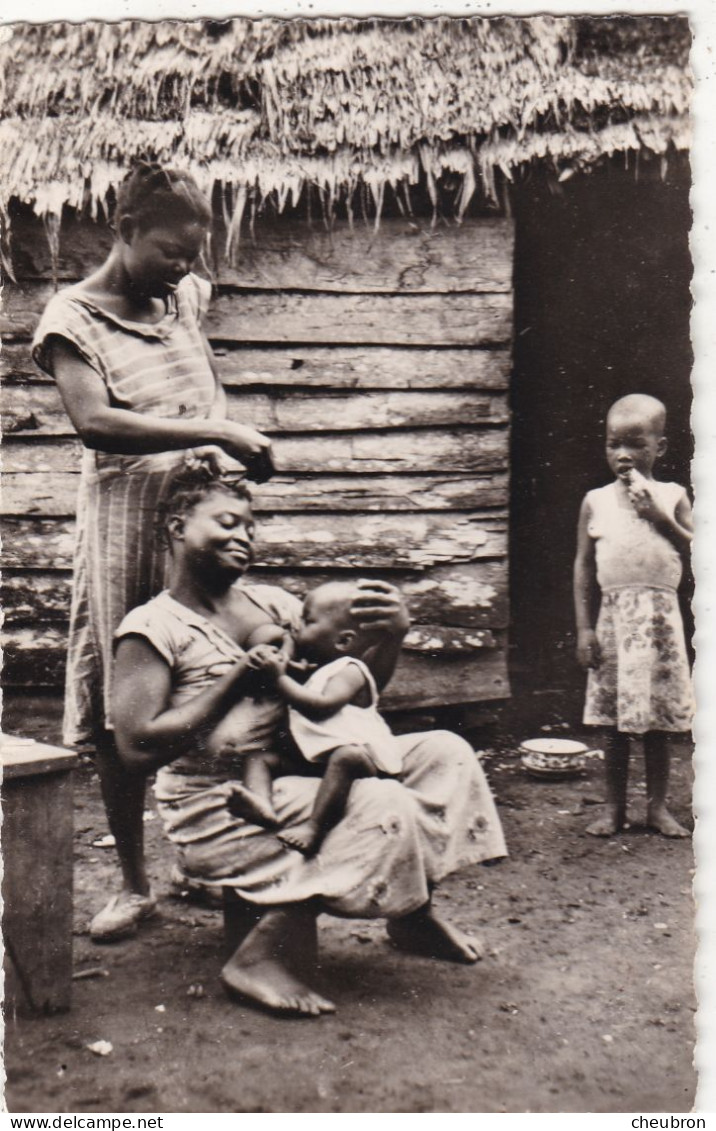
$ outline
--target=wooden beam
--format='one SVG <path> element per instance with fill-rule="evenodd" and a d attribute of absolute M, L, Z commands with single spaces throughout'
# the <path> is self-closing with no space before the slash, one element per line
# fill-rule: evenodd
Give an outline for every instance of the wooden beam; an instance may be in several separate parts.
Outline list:
<path fill-rule="evenodd" d="M 449 472 L 453 474 L 470 474 L 507 470 L 509 436 L 505 428 L 463 429 L 417 431 L 328 433 L 311 436 L 289 435 L 275 437 L 274 456 L 277 471 L 282 474 L 310 474 L 320 467 L 324 473 L 339 474 L 351 473 L 366 474 Z M 3 445 L 3 465 L 5 473 L 42 472 L 53 474 L 78 470 L 81 454 L 81 442 L 71 439 L 32 440 L 9 435 Z"/>
<path fill-rule="evenodd" d="M 254 509 L 257 514 L 283 512 L 364 512 L 480 509 L 484 507 L 505 507 L 508 501 L 508 475 L 504 472 L 481 475 L 453 475 L 449 474 L 373 476 L 350 475 L 326 476 L 317 475 L 277 476 L 267 483 L 253 489 Z M 74 516 L 80 471 L 59 471 L 52 474 L 28 471 L 3 474 L 3 488 L 0 497 L 0 513 L 5 515 Z"/>
<path fill-rule="evenodd" d="M 288 394 L 244 392 L 238 393 L 231 390 L 228 397 L 228 417 L 233 420 L 250 422 L 253 427 L 275 434 L 289 432 L 353 431 L 378 428 L 435 427 L 488 423 L 494 424 L 507 423 L 508 417 L 506 394 L 471 391 L 409 391 L 334 393 L 330 395 L 309 391 L 292 391 Z M 3 392 L 3 430 L 5 435 L 73 435 L 73 430 L 56 386 L 43 384 L 7 384 Z"/>
<path fill-rule="evenodd" d="M 483 637 L 491 646 L 480 646 L 469 649 L 406 649 L 401 657 L 395 676 L 381 698 L 382 707 L 387 710 L 419 706 L 438 706 L 454 703 L 494 700 L 507 697 L 509 693 L 504 635 Z M 4 635 L 5 663 L 4 681 L 6 687 L 62 687 L 66 655 L 66 632 L 51 626 L 42 632 L 30 628 L 17 629 Z"/>
<path fill-rule="evenodd" d="M 334 390 L 371 389 L 435 389 L 444 391 L 460 388 L 475 390 L 508 389 L 511 364 L 510 352 L 506 349 L 463 349 L 415 347 L 410 346 L 395 348 L 366 345 L 358 347 L 316 346 L 308 344 L 298 346 L 228 347 L 224 344 L 215 346 L 216 365 L 221 380 L 227 387 L 240 388 L 264 387 L 284 389 L 329 388 Z M 29 342 L 6 342 L 0 354 L 0 379 L 21 382 L 53 382 L 32 361 Z"/>
<path fill-rule="evenodd" d="M 439 707 L 455 704 L 492 701 L 508 698 L 510 693 L 507 665 L 506 641 L 502 637 L 493 649 L 484 649 L 468 656 L 454 656 L 448 659 L 418 654 L 404 654 L 392 681 L 381 697 L 381 706 L 386 711 L 419 707 Z"/>
<path fill-rule="evenodd" d="M 413 626 L 405 638 L 402 652 L 438 657 L 442 656 L 465 655 L 496 647 L 495 637 L 491 630 L 482 628 L 464 628 L 436 624 Z M 39 633 L 36 627 L 19 626 L 7 628 L 3 635 L 3 646 L 8 649 L 8 656 L 27 653 L 28 657 L 38 649 L 48 647 L 54 641 L 51 647 L 66 648 L 67 629 L 56 624 Z"/>
<path fill-rule="evenodd" d="M 21 341 L 17 342 L 3 341 L 0 353 L 0 379 L 3 383 L 12 382 L 20 383 L 42 381 L 51 385 L 52 379 L 44 374 L 35 364 L 31 355 L 31 344 L 27 341 Z M 10 284 L 5 283 L 5 287 L 9 289 Z"/>
<path fill-rule="evenodd" d="M 210 337 L 224 341 L 277 343 L 300 342 L 323 344 L 422 345 L 475 346 L 508 345 L 512 331 L 512 300 L 510 294 L 473 294 L 358 295 L 234 292 L 218 294 L 212 304 L 204 324 Z M 7 288 L 0 320 L 0 332 L 11 341 L 31 338 L 41 313 L 54 292 L 52 286 L 42 283 L 24 283 Z"/>
<path fill-rule="evenodd" d="M 512 331 L 512 298 L 507 294 L 467 295 L 318 295 L 268 292 L 264 294 L 240 293 L 219 294 L 213 302 L 206 319 L 207 332 L 215 340 L 248 342 L 304 342 L 345 344 L 482 346 L 509 343 Z"/>
<path fill-rule="evenodd" d="M 319 225 L 311 228 L 299 222 L 256 223 L 253 235 L 241 240 L 235 265 L 222 260 L 218 266 L 218 281 L 245 287 L 270 289 L 295 288 L 328 292 L 450 293 L 455 292 L 507 292 L 512 284 L 513 224 L 502 219 L 448 223 L 433 229 L 428 221 L 383 220 L 378 230 L 362 223 L 335 222 L 330 231 Z M 219 249 L 226 242 L 218 238 Z"/>
<path fill-rule="evenodd" d="M 458 655 L 467 655 L 485 649 L 490 649 L 496 646 L 494 634 L 488 629 L 466 629 L 436 624 L 434 625 L 413 625 L 403 641 L 403 651 L 407 653 L 418 653 L 436 658 Z"/>
<path fill-rule="evenodd" d="M 512 285 L 513 223 L 503 219 L 466 220 L 461 224 L 445 221 L 434 229 L 428 220 L 410 219 L 383 219 L 378 230 L 359 221 L 351 228 L 346 221 L 336 221 L 330 229 L 278 217 L 269 222 L 257 220 L 251 233 L 244 230 L 234 263 L 224 258 L 225 230 L 217 223 L 213 238 L 216 282 L 258 289 L 294 289 L 336 292 L 385 292 L 389 293 L 509 291 Z M 57 276 L 64 281 L 81 280 L 100 265 L 111 248 L 112 235 L 106 225 L 68 217 L 61 227 Z M 53 273 L 49 245 L 40 221 L 22 218 L 13 224 L 14 259 L 18 278 L 49 279 Z"/>
<path fill-rule="evenodd" d="M 291 569 L 404 569 L 423 570 L 435 565 L 463 563 L 485 558 L 500 558 L 506 554 L 506 516 L 491 512 L 463 514 L 419 513 L 288 515 L 266 516 L 259 524 L 256 545 L 256 560 L 264 566 Z M 74 521 L 64 519 L 5 518 L 3 522 L 5 568 L 68 569 L 73 559 Z"/>
<path fill-rule="evenodd" d="M 413 622 L 422 631 L 425 625 L 439 625 L 471 630 L 477 628 L 505 628 L 508 621 L 507 560 L 500 559 L 469 562 L 456 566 L 437 567 L 426 573 L 391 570 L 384 573 L 402 592 L 408 604 Z M 51 570 L 29 569 L 19 573 L 5 568 L 2 582 L 2 603 L 8 628 L 33 624 L 68 624 L 72 578 L 70 570 Z M 313 587 L 346 575 L 336 571 L 319 571 L 308 574 L 299 570 L 287 574 L 258 567 L 251 570 L 251 580 L 258 583 L 280 586 L 302 598 Z"/>
<path fill-rule="evenodd" d="M 463 349 L 412 347 L 393 348 L 367 345 L 358 347 L 324 347 L 307 344 L 291 347 L 238 348 L 215 347 L 216 366 L 222 381 L 226 386 L 266 385 L 271 386 L 348 388 L 437 389 L 464 388 L 473 390 L 508 389 L 512 355 L 508 349 Z"/>

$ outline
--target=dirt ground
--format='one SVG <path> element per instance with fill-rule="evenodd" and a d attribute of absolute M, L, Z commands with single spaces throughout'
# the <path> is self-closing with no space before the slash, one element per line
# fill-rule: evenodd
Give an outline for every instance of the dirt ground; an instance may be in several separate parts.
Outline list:
<path fill-rule="evenodd" d="M 498 801 L 511 854 L 500 866 L 472 868 L 447 880 L 435 898 L 440 912 L 485 940 L 486 956 L 476 967 L 462 967 L 399 954 L 388 946 L 381 923 L 320 918 L 321 987 L 337 1004 L 337 1014 L 317 1020 L 282 1020 L 229 1002 L 216 980 L 223 954 L 221 913 L 177 898 L 163 898 L 159 915 L 132 940 L 100 948 L 89 941 L 86 924 L 116 883 L 114 852 L 92 844 L 107 833 L 96 777 L 87 766 L 77 774 L 75 828 L 75 978 L 71 1012 L 28 1020 L 5 1016 L 6 1105 L 10 1112 L 271 1112 L 689 1112 L 695 1092 L 691 841 L 669 841 L 640 828 L 645 791 L 641 761 L 632 772 L 633 826 L 617 839 L 595 840 L 583 832 L 601 792 L 599 761 L 582 778 L 547 782 L 527 777 L 516 756 L 514 718 L 482 734 L 483 761 Z M 28 713 L 27 704 L 5 706 L 4 729 L 57 740 L 56 709 Z M 691 752 L 685 744 L 674 758 L 671 794 L 675 815 L 690 826 Z M 166 895 L 172 854 L 150 810 L 146 827 L 154 883 Z M 113 1047 L 104 1058 L 93 1054 L 87 1046 L 102 1039 Z"/>

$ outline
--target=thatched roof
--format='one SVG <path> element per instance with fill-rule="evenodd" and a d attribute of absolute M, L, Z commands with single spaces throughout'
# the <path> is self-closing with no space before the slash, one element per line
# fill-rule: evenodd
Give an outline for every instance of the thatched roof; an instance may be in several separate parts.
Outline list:
<path fill-rule="evenodd" d="M 0 31 L 0 212 L 6 216 L 12 198 L 31 204 L 39 215 L 58 216 L 63 205 L 104 207 L 133 156 L 151 157 L 191 169 L 208 191 L 220 187 L 237 223 L 246 204 L 274 197 L 279 207 L 296 202 L 306 184 L 316 185 L 326 208 L 340 199 L 350 209 L 355 188 L 366 185 L 378 214 L 387 185 L 402 193 L 422 179 L 434 200 L 443 173 L 457 174 L 461 187 L 454 206 L 460 216 L 476 191 L 494 200 L 498 181 L 535 161 L 546 162 L 561 177 L 614 153 L 634 150 L 659 154 L 689 146 L 689 25 L 683 17 L 537 18 L 281 20 L 277 19 L 146 23 L 19 24 Z"/>

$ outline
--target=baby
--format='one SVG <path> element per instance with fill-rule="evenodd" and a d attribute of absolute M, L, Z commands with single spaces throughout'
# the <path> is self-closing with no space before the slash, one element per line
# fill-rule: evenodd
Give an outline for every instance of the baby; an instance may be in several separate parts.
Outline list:
<path fill-rule="evenodd" d="M 666 449 L 664 404 L 649 395 L 634 394 L 617 400 L 607 415 L 606 458 L 615 481 L 586 495 L 580 512 L 574 578 L 578 660 L 588 671 L 584 723 L 608 728 L 605 745 L 607 811 L 586 829 L 591 835 L 610 836 L 623 828 L 626 818 L 627 780 L 631 736 L 643 737 L 647 784 L 647 824 L 670 838 L 689 835 L 666 809 L 670 734 L 689 732 L 692 715 L 692 690 L 677 592 L 682 573 L 682 555 L 687 552 L 692 536 L 691 509 L 684 487 L 653 479 L 653 468 Z M 598 622 L 594 628 L 593 611 L 597 589 L 600 593 Z"/>
<path fill-rule="evenodd" d="M 380 634 L 357 627 L 351 614 L 355 585 L 333 581 L 314 590 L 305 599 L 302 623 L 294 639 L 297 655 L 318 667 L 303 685 L 287 673 L 288 653 L 270 646 L 253 652 L 255 666 L 274 679 L 277 691 L 289 705 L 289 722 L 292 735 L 305 760 L 327 764 L 316 798 L 311 818 L 303 824 L 279 833 L 281 841 L 307 855 L 315 854 L 327 832 L 342 818 L 352 784 L 358 778 L 399 774 L 403 761 L 395 738 L 377 710 L 378 691 L 365 659 L 380 641 Z M 271 805 L 271 778 L 276 769 L 259 754 L 249 756 L 243 784 L 258 791 L 262 805 Z"/>
<path fill-rule="evenodd" d="M 261 752 L 241 756 L 239 776 L 227 783 L 227 804 L 234 815 L 256 824 L 269 828 L 277 824 L 278 819 L 272 803 L 271 788 L 273 778 L 283 774 L 301 772 L 288 756 L 277 752 Z M 287 628 L 270 620 L 253 629 L 243 646 L 248 666 L 253 674 L 252 686 L 249 695 L 255 709 L 266 699 L 266 712 L 273 714 L 265 693 L 272 688 L 275 679 L 265 676 L 256 658 L 265 659 L 267 652 L 281 657 L 286 667 L 300 676 L 305 674 L 305 665 L 293 661 L 294 642 Z M 224 717 L 203 737 L 204 749 L 210 758 L 232 759 L 244 744 L 247 721 L 243 699 L 228 711 Z"/>

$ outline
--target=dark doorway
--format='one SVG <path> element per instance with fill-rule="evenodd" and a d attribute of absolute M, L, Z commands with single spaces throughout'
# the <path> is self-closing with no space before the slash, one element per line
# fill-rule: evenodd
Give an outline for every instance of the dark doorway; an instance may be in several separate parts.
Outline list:
<path fill-rule="evenodd" d="M 571 580 L 578 508 L 585 491 L 609 481 L 603 453 L 604 416 L 612 401 L 630 392 L 647 392 L 663 400 L 667 407 L 669 450 L 656 474 L 688 485 L 692 446 L 689 419 L 691 401 L 690 374 L 692 359 L 689 333 L 691 264 L 688 245 L 690 222 L 688 164 L 684 158 L 656 159 L 626 168 L 623 158 L 559 184 L 538 174 L 514 191 L 516 221 L 511 540 L 512 660 L 514 693 L 558 689 L 573 714 L 579 709 L 583 679 L 575 664 Z M 686 632 L 690 633 L 689 577 L 683 585 Z"/>

